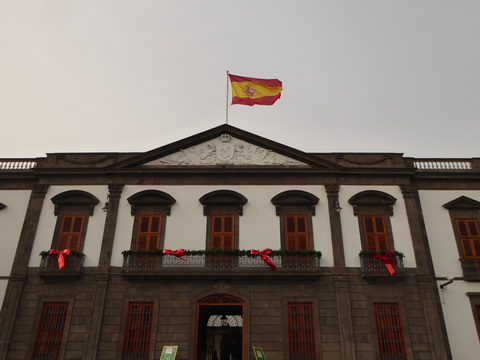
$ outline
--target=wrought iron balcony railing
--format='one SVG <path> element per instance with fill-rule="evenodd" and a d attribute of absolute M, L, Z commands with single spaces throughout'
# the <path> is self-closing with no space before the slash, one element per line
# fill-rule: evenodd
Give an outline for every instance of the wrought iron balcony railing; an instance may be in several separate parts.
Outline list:
<path fill-rule="evenodd" d="M 289 275 L 312 275 L 319 276 L 321 271 L 320 264 L 321 254 L 297 255 L 268 255 L 269 259 L 276 265 L 275 270 L 272 271 L 271 267 L 259 256 L 243 255 L 210 254 L 188 255 L 179 258 L 172 255 L 154 254 L 133 254 L 125 253 L 122 272 L 125 276 L 132 275 L 148 275 L 152 276 L 159 275 L 213 275 L 217 274 L 228 275 L 270 275 L 274 276 Z"/>
<path fill-rule="evenodd" d="M 40 276 L 67 277 L 80 277 L 82 272 L 85 256 L 85 255 L 80 253 L 76 254 L 67 255 L 63 255 L 64 261 L 64 266 L 61 268 L 59 268 L 59 260 L 57 255 L 49 255 L 48 252 L 45 252 L 40 255 L 42 256 L 40 266 L 38 272 Z"/>
<path fill-rule="evenodd" d="M 384 277 L 402 278 L 405 274 L 405 271 L 403 263 L 403 256 L 399 255 L 394 255 L 393 258 L 398 263 L 394 264 L 391 264 L 394 272 L 392 275 L 384 262 L 380 258 L 376 258 L 371 256 L 360 256 L 361 268 L 362 276 L 367 278 Z"/>
<path fill-rule="evenodd" d="M 458 259 L 460 260 L 463 272 L 463 276 L 468 280 L 476 280 L 480 281 L 480 258 L 462 258 Z"/>

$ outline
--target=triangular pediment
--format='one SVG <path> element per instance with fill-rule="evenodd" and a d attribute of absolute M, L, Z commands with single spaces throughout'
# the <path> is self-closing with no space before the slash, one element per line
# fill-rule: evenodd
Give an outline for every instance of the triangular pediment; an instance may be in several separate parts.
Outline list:
<path fill-rule="evenodd" d="M 446 209 L 473 209 L 477 210 L 480 209 L 480 202 L 462 195 L 461 197 L 460 197 L 449 202 L 443 205 Z"/>
<path fill-rule="evenodd" d="M 314 156 L 228 125 L 227 123 L 212 129 L 133 157 L 111 166 L 116 169 L 138 167 L 145 169 L 180 167 L 217 167 L 221 166 L 258 167 L 321 168 L 332 170 L 339 170 L 339 165 Z"/>

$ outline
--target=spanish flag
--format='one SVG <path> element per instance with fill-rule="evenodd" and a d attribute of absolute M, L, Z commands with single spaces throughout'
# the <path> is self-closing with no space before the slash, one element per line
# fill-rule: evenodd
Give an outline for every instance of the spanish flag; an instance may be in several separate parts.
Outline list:
<path fill-rule="evenodd" d="M 281 96 L 282 82 L 277 79 L 262 79 L 252 78 L 228 74 L 231 83 L 232 91 L 232 104 L 239 104 L 252 106 L 255 105 L 273 105 Z"/>

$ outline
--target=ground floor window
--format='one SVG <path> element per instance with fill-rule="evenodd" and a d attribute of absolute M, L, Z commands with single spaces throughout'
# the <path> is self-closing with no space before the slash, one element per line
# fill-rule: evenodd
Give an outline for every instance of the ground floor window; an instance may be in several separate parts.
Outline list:
<path fill-rule="evenodd" d="M 62 340 L 65 326 L 65 322 L 68 306 L 68 302 L 45 302 L 43 305 L 36 337 L 32 360 L 54 360 L 59 359 Z"/>
<path fill-rule="evenodd" d="M 288 323 L 289 359 L 294 360 L 305 360 L 316 359 L 315 339 L 313 321 L 313 303 L 308 303 L 292 302 L 288 304 Z"/>
<path fill-rule="evenodd" d="M 127 321 L 125 331 L 122 355 L 122 360 L 148 360 L 150 356 L 150 347 L 152 327 L 153 311 L 153 302 L 131 302 L 128 304 Z"/>
<path fill-rule="evenodd" d="M 374 303 L 374 311 L 378 348 L 380 356 L 380 360 L 406 360 L 406 348 L 399 307 L 398 303 Z"/>

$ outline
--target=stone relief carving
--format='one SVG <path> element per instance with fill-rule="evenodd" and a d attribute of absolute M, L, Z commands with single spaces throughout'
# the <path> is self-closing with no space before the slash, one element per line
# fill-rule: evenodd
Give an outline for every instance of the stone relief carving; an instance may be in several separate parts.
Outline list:
<path fill-rule="evenodd" d="M 145 166 L 191 165 L 264 165 L 305 166 L 306 164 L 261 147 L 235 138 L 227 134 L 223 134 L 218 138 L 180 151 L 159 159 L 146 163 Z"/>

